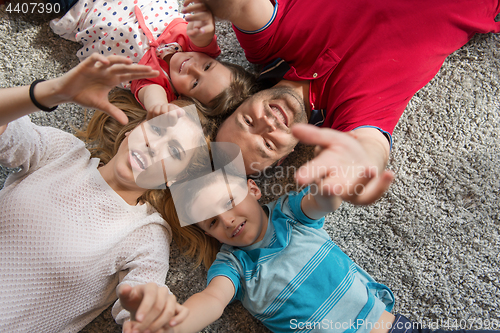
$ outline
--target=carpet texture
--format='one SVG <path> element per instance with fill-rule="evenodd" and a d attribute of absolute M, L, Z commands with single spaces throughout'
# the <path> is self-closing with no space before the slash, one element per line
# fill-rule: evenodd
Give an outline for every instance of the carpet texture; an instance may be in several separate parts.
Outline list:
<path fill-rule="evenodd" d="M 400 313 L 429 327 L 441 326 L 452 329 L 454 324 L 462 328 L 500 328 L 500 201 L 499 196 L 500 162 L 500 35 L 481 35 L 474 38 L 466 45 L 449 57 L 436 77 L 412 98 L 394 133 L 394 141 L 389 167 L 395 174 L 395 180 L 387 194 L 375 204 L 367 207 L 357 207 L 344 203 L 338 211 L 327 216 L 325 228 L 340 248 L 379 282 L 391 288 L 397 298 L 393 313 Z M 80 45 L 59 38 L 49 29 L 48 22 L 53 16 L 45 14 L 9 14 L 0 6 L 0 87 L 6 87 L 30 84 L 34 79 L 56 77 L 79 63 L 75 54 Z M 181 302 L 205 287 L 206 270 L 192 267 L 193 262 L 181 256 L 177 246 L 173 243 L 167 284 Z M 311 147 L 300 146 L 287 160 L 283 168 L 270 171 L 258 181 L 266 195 L 262 202 L 270 200 L 293 188 L 293 166 L 298 166 L 311 156 Z M 236 303 L 227 308 L 222 318 L 207 328 L 203 332 L 267 332 L 265 328 Z M 57 127 L 69 131 L 84 124 L 83 110 L 75 105 L 62 105 L 52 114 L 36 113 L 31 116 L 35 123 Z M 222 51 L 221 59 L 254 68 L 247 63 L 228 23 L 217 22 L 217 31 Z M 85 328 L 83 332 L 121 332 L 121 327 L 115 324 L 109 308 Z M 9 171 L 4 168 L 0 170 L 0 187 Z"/>

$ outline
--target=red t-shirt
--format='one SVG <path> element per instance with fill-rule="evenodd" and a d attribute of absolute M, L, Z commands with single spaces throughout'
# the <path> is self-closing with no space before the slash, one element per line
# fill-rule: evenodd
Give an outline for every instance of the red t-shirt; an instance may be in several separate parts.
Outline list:
<path fill-rule="evenodd" d="M 266 64 L 277 58 L 283 58 L 292 68 L 282 77 L 288 80 L 311 80 L 309 98 L 312 109 L 326 110 L 323 126 L 343 131 L 348 131 L 364 126 L 373 126 L 391 135 L 410 98 L 435 76 L 447 56 L 462 46 L 476 33 L 500 32 L 500 23 L 493 21 L 500 8 L 499 0 L 352 0 L 275 0 L 275 16 L 265 27 L 255 32 L 245 32 L 233 27 L 248 60 L 253 63 Z"/>

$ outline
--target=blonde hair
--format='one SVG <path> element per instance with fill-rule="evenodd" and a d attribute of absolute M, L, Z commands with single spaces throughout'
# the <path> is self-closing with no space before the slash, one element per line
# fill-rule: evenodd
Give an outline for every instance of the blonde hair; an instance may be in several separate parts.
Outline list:
<path fill-rule="evenodd" d="M 96 110 L 84 130 L 76 130 L 76 136 L 88 144 L 91 157 L 98 157 L 103 164 L 107 164 L 116 153 L 127 132 L 131 131 L 146 119 L 147 113 L 130 92 L 122 89 L 116 89 L 109 95 L 109 99 L 112 104 L 124 111 L 130 121 L 124 126 L 107 114 Z M 213 241 L 207 241 L 204 232 L 195 232 L 185 228 L 181 228 L 177 215 L 172 197 L 169 189 L 148 190 L 139 198 L 137 202 L 147 202 L 153 206 L 171 226 L 174 240 L 179 246 L 183 254 L 197 259 L 196 266 L 202 263 L 209 266 L 214 260 L 220 246 L 215 250 Z M 213 129 L 210 121 L 198 112 L 199 117 L 205 134 L 204 141 L 208 147 Z M 171 102 L 181 107 L 193 104 L 185 100 L 178 100 Z M 205 154 L 195 154 L 190 163 L 190 167 L 195 167 L 199 163 L 196 159 Z M 203 253 L 196 255 L 195 247 L 203 249 Z M 187 173 L 189 174 L 189 167 Z"/>

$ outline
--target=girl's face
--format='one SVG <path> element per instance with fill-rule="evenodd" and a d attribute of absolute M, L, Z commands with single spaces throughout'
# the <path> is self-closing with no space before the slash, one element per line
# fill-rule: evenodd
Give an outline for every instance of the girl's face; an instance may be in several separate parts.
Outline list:
<path fill-rule="evenodd" d="M 231 71 L 221 63 L 203 53 L 197 52 L 177 52 L 171 57 L 170 64 L 170 77 L 173 85 L 178 94 L 194 98 L 205 105 L 209 105 L 210 101 L 229 86 L 231 81 Z"/>
<path fill-rule="evenodd" d="M 157 188 L 170 181 L 174 181 L 177 176 L 187 167 L 197 148 L 204 139 L 203 132 L 200 123 L 196 124 L 183 113 L 183 110 L 178 109 L 159 116 L 142 123 L 131 132 L 127 139 L 128 151 L 128 163 L 133 172 L 134 178 L 137 185 L 142 188 L 149 189 Z"/>
<path fill-rule="evenodd" d="M 206 214 L 208 212 L 219 213 L 214 217 L 203 220 L 196 225 L 212 237 L 216 238 L 219 242 L 238 247 L 242 247 L 251 245 L 263 239 L 267 228 L 268 219 L 263 209 L 258 202 L 261 192 L 253 180 L 248 180 L 248 190 L 240 185 L 232 186 L 232 194 L 228 196 L 227 184 L 223 181 L 217 182 L 206 187 L 201 190 L 193 202 L 193 206 L 192 218 L 195 219 L 198 213 Z"/>

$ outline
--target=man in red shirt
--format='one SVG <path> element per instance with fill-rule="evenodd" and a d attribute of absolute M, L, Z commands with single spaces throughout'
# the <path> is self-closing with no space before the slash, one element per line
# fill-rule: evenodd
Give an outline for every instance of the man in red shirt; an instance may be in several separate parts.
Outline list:
<path fill-rule="evenodd" d="M 202 0 L 213 12 L 215 16 L 232 21 L 236 35 L 250 62 L 269 65 L 260 77 L 273 77 L 272 72 L 279 72 L 278 82 L 274 87 L 260 92 L 243 103 L 220 127 L 216 141 L 230 141 L 240 145 L 249 174 L 265 168 L 289 153 L 298 141 L 319 146 L 319 155 L 299 171 L 297 177 L 300 183 L 320 182 L 328 189 L 341 194 L 342 198 L 354 203 L 368 203 L 377 199 L 389 186 L 393 176 L 385 168 L 389 156 L 393 130 L 411 97 L 435 76 L 447 56 L 465 44 L 476 33 L 500 32 L 500 23 L 494 21 L 500 10 L 499 0 L 425 0 L 411 1 L 389 0 L 232 0 Z M 322 129 L 304 126 L 290 126 L 296 123 L 308 122 L 322 127 Z M 195 4 L 184 11 L 196 11 Z"/>

